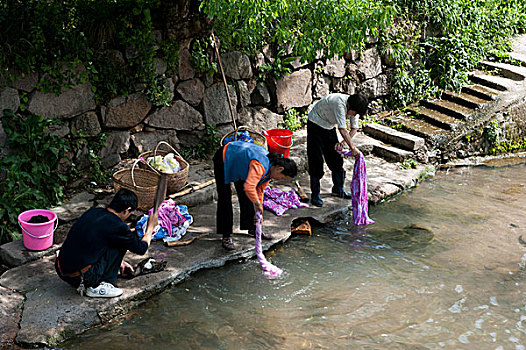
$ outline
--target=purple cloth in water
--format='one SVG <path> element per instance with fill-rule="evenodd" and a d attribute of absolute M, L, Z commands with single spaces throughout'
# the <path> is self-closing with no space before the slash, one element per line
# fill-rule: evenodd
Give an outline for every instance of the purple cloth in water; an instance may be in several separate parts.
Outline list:
<path fill-rule="evenodd" d="M 352 205 L 353 217 L 353 221 L 355 225 L 365 225 L 374 223 L 375 221 L 369 218 L 368 213 L 367 184 L 367 174 L 366 170 L 365 159 L 362 153 L 355 159 L 352 181 L 351 182 Z M 338 152 L 346 156 L 351 156 L 352 152 L 348 150 Z"/>
<path fill-rule="evenodd" d="M 263 205 L 265 209 L 269 210 L 273 212 L 278 216 L 281 216 L 286 210 L 291 209 L 297 209 L 301 207 L 307 207 L 308 205 L 301 202 L 299 196 L 292 190 L 285 192 L 276 188 L 266 187 L 264 193 Z"/>
<path fill-rule="evenodd" d="M 274 265 L 267 261 L 263 253 L 262 248 L 261 240 L 262 228 L 262 214 L 259 210 L 256 213 L 257 222 L 256 225 L 256 255 L 262 269 L 265 277 L 272 279 L 280 277 L 282 274 L 283 270 Z"/>

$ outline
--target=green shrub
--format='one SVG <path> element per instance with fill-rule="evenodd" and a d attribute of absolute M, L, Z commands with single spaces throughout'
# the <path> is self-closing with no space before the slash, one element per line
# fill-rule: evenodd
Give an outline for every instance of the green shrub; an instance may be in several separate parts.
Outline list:
<path fill-rule="evenodd" d="M 214 53 L 212 53 L 213 49 L 211 45 L 211 38 L 198 38 L 193 42 L 190 54 L 190 61 L 193 67 L 197 73 L 202 73 L 207 74 L 211 76 L 218 72 L 218 67 L 217 62 L 213 61 Z"/>
<path fill-rule="evenodd" d="M 293 131 L 295 131 L 301 128 L 306 122 L 308 116 L 306 112 L 302 115 L 296 110 L 293 108 L 287 110 L 282 120 L 279 124 L 278 126 L 281 128 L 287 129 Z"/>
<path fill-rule="evenodd" d="M 7 145 L 11 154 L 0 159 L 0 168 L 3 172 L 0 176 L 5 177 L 0 183 L 0 242 L 4 243 L 18 236 L 17 216 L 23 211 L 40 207 L 44 208 L 59 203 L 64 197 L 64 187 L 67 177 L 59 172 L 59 166 L 62 161 L 66 160 L 65 155 L 69 148 L 67 142 L 64 138 L 48 133 L 50 126 L 58 123 L 33 114 L 25 116 L 16 115 L 5 109 L 2 121 L 3 126 L 7 135 Z"/>
<path fill-rule="evenodd" d="M 194 147 L 184 147 L 179 151 L 184 159 L 201 159 L 206 158 L 214 153 L 218 149 L 220 144 L 221 138 L 218 134 L 218 131 L 216 125 L 207 126 L 204 133 L 201 137 L 199 143 Z"/>

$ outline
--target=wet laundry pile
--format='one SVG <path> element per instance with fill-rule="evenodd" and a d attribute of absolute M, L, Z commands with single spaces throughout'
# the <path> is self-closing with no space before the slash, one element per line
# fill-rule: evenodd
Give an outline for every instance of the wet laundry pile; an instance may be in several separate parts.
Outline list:
<path fill-rule="evenodd" d="M 308 204 L 301 202 L 298 194 L 293 190 L 287 192 L 276 188 L 271 188 L 267 186 L 264 191 L 263 208 L 274 212 L 278 216 L 280 216 L 289 209 L 297 209 L 301 207 L 308 207 Z"/>
<path fill-rule="evenodd" d="M 162 239 L 165 242 L 176 241 L 181 239 L 185 235 L 188 228 L 193 222 L 193 217 L 189 213 L 186 205 L 177 205 L 171 198 L 162 202 L 158 210 L 158 218 L 159 224 L 154 229 L 152 240 L 158 240 Z M 153 208 L 137 222 L 136 228 L 136 232 L 141 239 L 144 234 L 149 216 L 153 213 Z"/>

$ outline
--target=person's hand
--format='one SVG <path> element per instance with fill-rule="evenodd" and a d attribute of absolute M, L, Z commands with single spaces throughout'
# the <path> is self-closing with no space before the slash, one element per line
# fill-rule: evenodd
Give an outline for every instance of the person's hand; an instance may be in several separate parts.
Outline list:
<path fill-rule="evenodd" d="M 134 271 L 133 267 L 130 264 L 123 260 L 120 267 L 120 275 L 123 277 L 129 277 L 133 275 Z"/>
<path fill-rule="evenodd" d="M 148 220 L 142 241 L 144 241 L 150 246 L 151 241 L 154 231 L 155 228 L 158 224 L 158 212 L 154 212 L 149 216 Z"/>
<path fill-rule="evenodd" d="M 259 211 L 262 213 L 263 213 L 264 207 L 263 209 L 263 204 L 261 202 L 257 202 L 255 203 L 254 204 L 254 208 L 256 212 Z"/>
<path fill-rule="evenodd" d="M 148 219 L 147 226 L 147 230 L 150 229 L 153 233 L 154 228 L 158 225 L 158 212 L 156 211 L 152 213 Z"/>
<path fill-rule="evenodd" d="M 344 149 L 345 145 L 345 141 L 344 141 L 337 143 L 335 146 L 335 150 L 338 151 L 342 151 Z"/>
<path fill-rule="evenodd" d="M 351 151 L 352 151 L 352 156 L 356 158 L 360 156 L 361 152 L 355 147 L 353 147 Z"/>

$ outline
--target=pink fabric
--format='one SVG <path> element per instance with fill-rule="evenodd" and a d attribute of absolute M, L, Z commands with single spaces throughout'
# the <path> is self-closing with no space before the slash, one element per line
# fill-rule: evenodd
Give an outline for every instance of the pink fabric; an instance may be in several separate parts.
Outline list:
<path fill-rule="evenodd" d="M 256 255 L 262 269 L 265 277 L 271 279 L 281 277 L 283 270 L 279 268 L 267 261 L 263 253 L 262 248 L 261 240 L 262 230 L 262 214 L 259 210 L 256 213 L 257 222 L 256 225 Z"/>
<path fill-rule="evenodd" d="M 299 196 L 292 190 L 285 192 L 276 188 L 271 188 L 267 186 L 265 189 L 264 194 L 263 204 L 264 208 L 273 212 L 278 216 L 284 215 L 282 214 L 289 209 L 297 209 L 301 207 L 307 207 L 308 205 L 301 202 Z"/>
<path fill-rule="evenodd" d="M 351 183 L 352 204 L 353 220 L 355 225 L 365 225 L 374 223 L 375 221 L 369 218 L 368 213 L 367 184 L 367 174 L 366 170 L 365 159 L 362 153 L 355 159 L 353 175 Z M 340 153 L 347 156 L 351 156 L 353 153 L 349 150 L 340 151 Z"/>
<path fill-rule="evenodd" d="M 160 226 L 164 227 L 170 234 L 172 231 L 172 226 L 179 226 L 183 224 L 188 219 L 180 212 L 179 208 L 171 198 L 162 202 L 159 207 L 158 212 L 158 219 Z M 153 211 L 153 207 L 148 211 L 148 215 L 152 215 Z"/>

